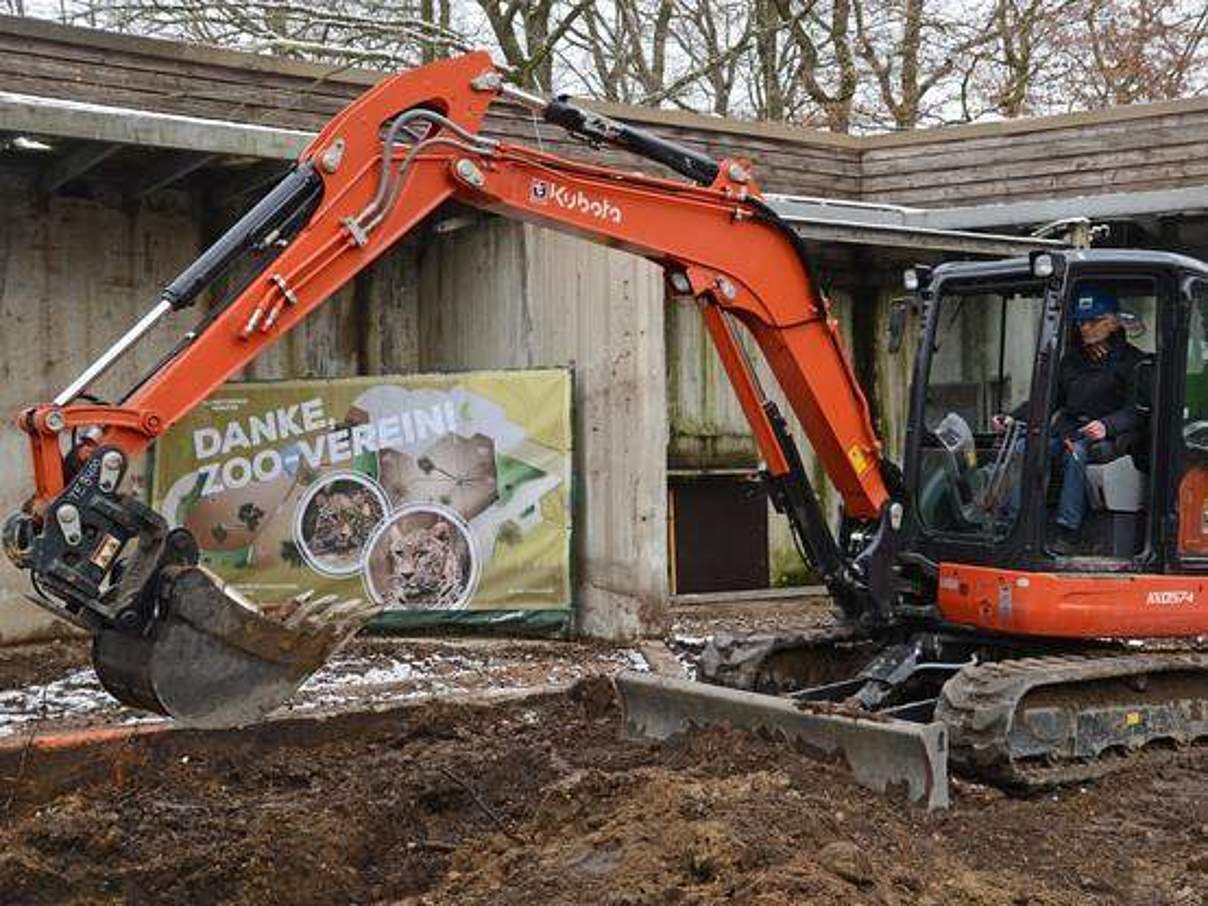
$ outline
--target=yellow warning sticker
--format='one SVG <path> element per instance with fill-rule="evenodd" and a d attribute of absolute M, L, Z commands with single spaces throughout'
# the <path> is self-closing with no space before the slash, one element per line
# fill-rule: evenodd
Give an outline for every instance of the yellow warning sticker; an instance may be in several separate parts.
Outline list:
<path fill-rule="evenodd" d="M 92 563 L 101 569 L 106 570 L 122 546 L 120 541 L 114 536 L 106 534 L 90 559 Z"/>
<path fill-rule="evenodd" d="M 1125 716 L 1125 725 L 1128 727 L 1138 726 L 1141 722 L 1141 716 L 1140 712 L 1132 711 L 1134 712 L 1128 712 Z"/>
<path fill-rule="evenodd" d="M 871 467 L 872 462 L 864 450 L 858 445 L 852 445 L 848 451 L 849 459 L 858 475 L 863 475 Z"/>

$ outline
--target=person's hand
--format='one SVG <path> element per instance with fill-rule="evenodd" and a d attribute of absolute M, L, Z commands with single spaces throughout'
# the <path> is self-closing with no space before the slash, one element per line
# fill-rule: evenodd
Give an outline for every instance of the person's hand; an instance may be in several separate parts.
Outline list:
<path fill-rule="evenodd" d="M 1083 436 L 1093 441 L 1098 441 L 1104 439 L 1107 433 L 1107 429 L 1104 423 L 1100 420 L 1094 420 L 1082 426 L 1079 431 Z"/>
<path fill-rule="evenodd" d="M 991 426 L 994 433 L 999 434 L 1005 433 L 1013 420 L 1011 416 L 1004 414 L 995 414 L 991 420 Z"/>

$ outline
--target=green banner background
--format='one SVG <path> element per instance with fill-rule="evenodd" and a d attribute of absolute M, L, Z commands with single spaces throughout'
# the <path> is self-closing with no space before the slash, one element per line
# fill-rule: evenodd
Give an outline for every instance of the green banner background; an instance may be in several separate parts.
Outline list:
<path fill-rule="evenodd" d="M 157 441 L 152 478 L 152 502 L 172 524 L 187 526 L 199 540 L 205 564 L 259 602 L 281 600 L 305 590 L 377 599 L 387 607 L 378 627 L 395 633 L 425 626 L 515 628 L 527 633 L 566 633 L 571 621 L 571 374 L 565 369 L 226 384 Z"/>

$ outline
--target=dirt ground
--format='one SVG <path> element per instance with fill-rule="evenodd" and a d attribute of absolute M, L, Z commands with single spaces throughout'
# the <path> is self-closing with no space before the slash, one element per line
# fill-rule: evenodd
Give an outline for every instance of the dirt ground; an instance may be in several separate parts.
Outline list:
<path fill-rule="evenodd" d="M 636 649 L 554 641 L 465 639 L 416 639 L 406 640 L 363 638 L 344 649 L 304 685 L 279 712 L 278 716 L 318 716 L 385 707 L 437 697 L 486 699 L 525 690 L 563 688 L 584 677 L 612 674 L 627 668 L 646 669 L 646 661 Z M 92 728 L 135 724 L 166 725 L 166 720 L 122 707 L 104 691 L 91 668 L 87 641 L 70 640 L 0 650 L 0 743 L 32 732 L 41 737 Z"/>
<path fill-rule="evenodd" d="M 410 698 L 402 707 L 330 715 L 327 720 L 287 720 L 227 734 L 159 733 L 96 745 L 86 753 L 9 747 L 0 764 L 0 903 L 226 903 L 538 904 L 869 903 L 890 904 L 1173 904 L 1201 906 L 1208 901 L 1208 748 L 1157 754 L 1102 783 L 1023 799 L 958 779 L 951 810 L 931 814 L 858 788 L 841 770 L 750 735 L 716 729 L 660 744 L 626 742 L 607 675 L 635 658 L 587 653 L 597 675 L 521 699 L 455 703 L 438 692 Z M 520 647 L 492 655 L 514 688 L 523 685 L 522 663 L 537 671 L 547 655 Z M 697 610 L 677 617 L 676 630 L 688 638 L 726 616 Z M 74 666 L 70 644 L 39 661 L 38 683 Z M 12 654 L 0 654 L 0 683 L 32 681 Z M 438 643 L 425 643 L 427 664 L 450 660 Z M 410 642 L 399 642 L 395 660 L 411 659 Z"/>
<path fill-rule="evenodd" d="M 825 625 L 833 620 L 831 601 L 824 597 L 807 597 L 744 601 L 739 603 L 720 602 L 709 604 L 696 604 L 671 608 L 671 637 L 680 640 L 702 639 L 720 631 L 741 632 L 804 630 Z"/>

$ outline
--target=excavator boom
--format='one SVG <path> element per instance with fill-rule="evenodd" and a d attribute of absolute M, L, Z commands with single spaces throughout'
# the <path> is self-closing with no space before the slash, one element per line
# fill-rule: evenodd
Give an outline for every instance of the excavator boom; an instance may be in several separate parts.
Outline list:
<path fill-rule="evenodd" d="M 641 255 L 665 267 L 673 292 L 697 300 L 766 463 L 774 501 L 786 511 L 814 565 L 849 609 L 858 609 L 861 586 L 827 527 L 780 413 L 763 394 L 733 328 L 739 322 L 751 332 L 853 520 L 876 521 L 889 497 L 866 401 L 843 349 L 836 319 L 814 283 L 799 239 L 765 204 L 747 163 L 709 158 L 559 99 L 549 102 L 505 85 L 486 54 L 477 52 L 385 79 L 335 117 L 305 150 L 282 182 L 163 291 L 157 305 L 128 335 L 51 403 L 30 408 L 18 418 L 31 443 L 36 493 L 4 526 L 5 551 L 34 578 L 38 602 L 95 633 L 95 663 L 109 690 L 128 703 L 211 725 L 247 721 L 272 708 L 355 631 L 373 611 L 354 602 L 290 602 L 283 617 L 242 599 L 199 566 L 193 539 L 117 489 L 132 458 L 445 203 L 453 201 L 568 232 Z M 258 254 L 262 268 L 239 294 L 205 315 L 160 364 L 114 405 L 79 402 L 92 383 L 167 312 L 188 307 L 235 259 Z M 689 180 L 657 178 L 588 164 L 486 137 L 480 131 L 487 107 L 499 98 L 532 107 L 542 117 L 593 143 L 610 143 L 662 163 Z"/>

